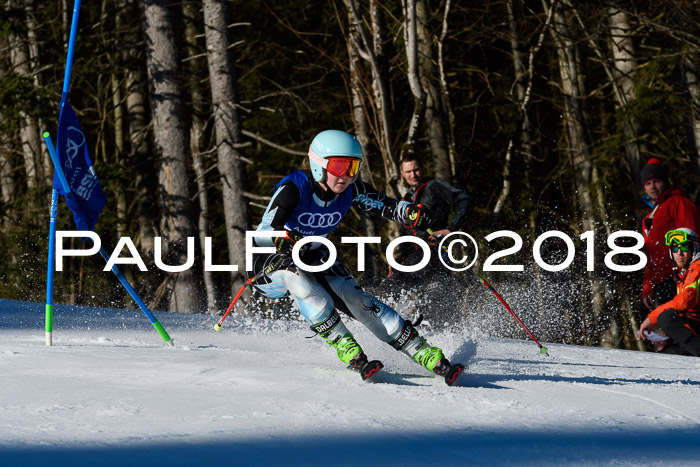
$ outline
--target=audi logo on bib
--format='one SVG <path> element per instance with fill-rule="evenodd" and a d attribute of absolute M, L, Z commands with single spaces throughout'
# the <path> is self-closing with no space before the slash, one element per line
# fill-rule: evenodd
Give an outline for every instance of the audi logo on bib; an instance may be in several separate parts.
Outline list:
<path fill-rule="evenodd" d="M 316 228 L 326 228 L 334 226 L 340 223 L 342 216 L 340 212 L 335 212 L 331 213 L 304 213 L 299 216 L 298 219 L 299 224 L 307 227 Z"/>

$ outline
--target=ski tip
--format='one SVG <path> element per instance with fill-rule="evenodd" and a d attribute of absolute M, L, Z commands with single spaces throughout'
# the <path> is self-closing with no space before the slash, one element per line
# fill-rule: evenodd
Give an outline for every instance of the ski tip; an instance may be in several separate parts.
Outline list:
<path fill-rule="evenodd" d="M 463 364 L 453 364 L 445 375 L 445 381 L 448 386 L 453 386 L 459 377 L 463 372 L 465 368 Z"/>
<path fill-rule="evenodd" d="M 372 377 L 384 367 L 382 363 L 378 360 L 374 360 L 369 362 L 362 368 L 361 373 L 362 381 L 366 381 Z"/>

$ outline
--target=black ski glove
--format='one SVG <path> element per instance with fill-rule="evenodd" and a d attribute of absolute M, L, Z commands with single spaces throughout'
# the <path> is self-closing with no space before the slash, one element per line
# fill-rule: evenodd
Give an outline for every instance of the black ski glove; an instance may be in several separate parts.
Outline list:
<path fill-rule="evenodd" d="M 281 237 L 276 237 L 274 242 L 276 250 L 280 254 L 291 254 L 293 248 L 296 243 L 303 238 L 301 234 L 293 231 L 287 231 L 285 236 Z"/>
<path fill-rule="evenodd" d="M 406 209 L 406 218 L 407 220 L 406 225 L 410 228 L 420 230 L 426 230 L 430 228 L 433 221 L 432 215 L 429 209 L 421 204 L 409 204 Z"/>

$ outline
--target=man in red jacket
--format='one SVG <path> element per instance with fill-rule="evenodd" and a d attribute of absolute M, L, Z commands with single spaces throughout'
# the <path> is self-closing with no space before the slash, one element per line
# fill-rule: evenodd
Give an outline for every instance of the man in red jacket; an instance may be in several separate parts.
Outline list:
<path fill-rule="evenodd" d="M 650 339 L 656 346 L 659 351 L 666 353 L 700 356 L 700 296 L 698 292 L 700 284 L 700 241 L 695 231 L 687 228 L 670 230 L 665 237 L 665 244 L 670 247 L 670 255 L 674 264 L 673 272 L 677 286 L 677 295 L 671 300 L 659 306 L 652 311 L 640 326 L 639 335 L 640 339 Z M 665 340 L 661 335 L 650 334 L 656 325 L 670 338 Z"/>
<path fill-rule="evenodd" d="M 675 294 L 675 286 L 672 273 L 672 266 L 664 236 L 670 230 L 686 227 L 697 232 L 700 227 L 700 212 L 697 207 L 679 188 L 670 186 L 666 170 L 659 159 L 652 157 L 641 172 L 641 179 L 644 189 L 654 206 L 653 210 L 643 219 L 643 231 L 645 242 L 645 252 L 648 259 L 644 274 L 642 297 L 644 305 L 650 310 L 672 299 Z"/>

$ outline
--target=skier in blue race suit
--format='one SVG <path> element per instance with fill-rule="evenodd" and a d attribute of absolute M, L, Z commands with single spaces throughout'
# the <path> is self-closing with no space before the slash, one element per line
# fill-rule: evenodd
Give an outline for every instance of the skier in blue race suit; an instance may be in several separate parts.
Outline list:
<path fill-rule="evenodd" d="M 385 218 L 423 230 L 430 227 L 430 212 L 421 206 L 391 198 L 357 179 L 363 158 L 362 148 L 355 137 L 343 131 L 327 130 L 318 134 L 312 142 L 309 151 L 310 170 L 299 170 L 282 179 L 274 188 L 274 193 L 257 230 L 285 231 L 286 235 L 274 238 L 255 238 L 255 246 L 275 246 L 277 253 L 254 255 L 253 270 L 248 272 L 249 278 L 279 260 L 281 255 L 289 256 L 296 242 L 306 236 L 326 236 L 337 228 L 343 217 L 353 205 L 365 211 L 379 214 Z M 407 355 L 428 370 L 445 377 L 446 382 L 451 385 L 463 370 L 463 365 L 451 365 L 440 348 L 429 345 L 409 321 L 405 320 L 393 309 L 365 291 L 357 282 L 343 264 L 337 261 L 326 271 L 312 273 L 301 270 L 289 259 L 284 260 L 281 267 L 253 283 L 254 289 L 270 298 L 279 298 L 289 294 L 295 306 L 311 325 L 311 329 L 336 349 L 339 360 L 362 374 L 364 380 L 383 367 L 379 361 L 369 361 L 362 349 L 341 319 L 338 310 L 359 321 L 381 340 Z M 303 246 L 300 259 L 307 265 L 320 265 L 327 261 L 330 252 L 323 244 L 316 242 Z"/>

